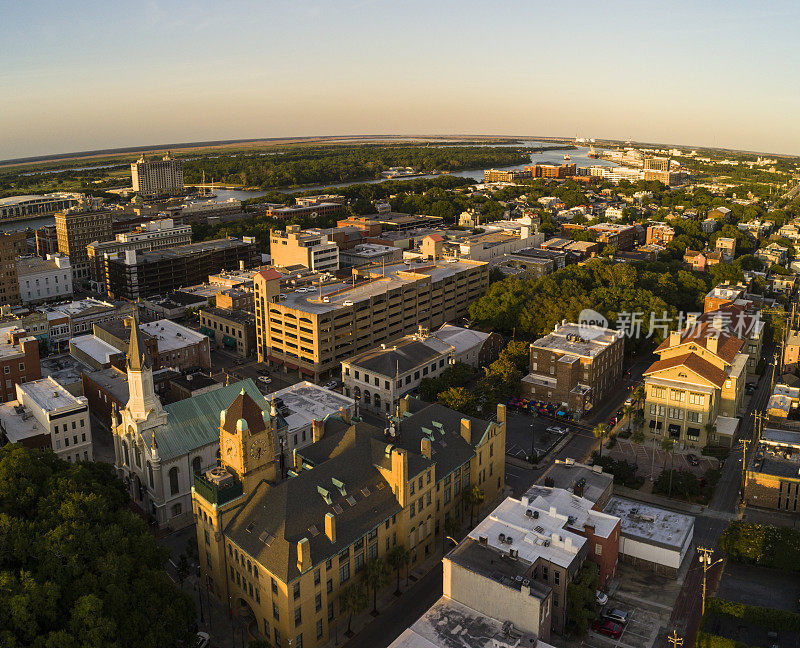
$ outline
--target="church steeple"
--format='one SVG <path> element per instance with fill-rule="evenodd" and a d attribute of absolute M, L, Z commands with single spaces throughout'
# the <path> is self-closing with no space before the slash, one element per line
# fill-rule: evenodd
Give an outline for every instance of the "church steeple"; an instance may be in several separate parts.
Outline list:
<path fill-rule="evenodd" d="M 155 392 L 152 371 L 152 360 L 148 352 L 138 325 L 138 319 L 135 315 L 128 320 L 131 331 L 129 346 L 126 363 L 128 379 L 129 397 L 126 409 L 135 420 L 146 420 L 154 414 L 158 416 L 164 414 L 161 403 Z"/>
<path fill-rule="evenodd" d="M 135 311 L 133 317 L 129 319 L 131 331 L 127 361 L 127 368 L 132 371 L 142 371 L 142 369 L 152 369 L 152 362 L 139 329 L 138 316 Z"/>

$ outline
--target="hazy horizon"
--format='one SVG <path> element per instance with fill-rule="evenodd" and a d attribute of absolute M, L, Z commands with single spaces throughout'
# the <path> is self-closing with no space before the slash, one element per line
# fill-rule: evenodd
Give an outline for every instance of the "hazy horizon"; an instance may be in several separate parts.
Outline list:
<path fill-rule="evenodd" d="M 380 1 L 316 2 L 174 2 L 116 6 L 97 1 L 78 0 L 72 4 L 0 2 L 6 37 L 0 45 L 0 125 L 0 159 L 182 142 L 297 136 L 462 133 L 472 135 L 535 133 L 557 137 L 590 137 L 790 154 L 800 154 L 800 134 L 791 119 L 800 111 L 800 94 L 794 89 L 800 62 L 796 36 L 800 6 L 778 1 L 762 7 L 743 2 L 673 3 L 666 12 L 660 6 L 634 1 L 554 6 L 538 2 L 510 3 L 498 6 L 469 2 L 408 2 L 398 5 Z"/>

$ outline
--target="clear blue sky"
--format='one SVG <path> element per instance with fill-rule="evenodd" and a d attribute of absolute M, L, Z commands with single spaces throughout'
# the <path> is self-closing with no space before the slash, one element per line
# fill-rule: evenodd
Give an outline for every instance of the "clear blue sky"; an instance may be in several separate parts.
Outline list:
<path fill-rule="evenodd" d="M 154 143 L 294 135 L 377 133 L 455 133 L 575 135 L 800 153 L 800 78 L 800 4 L 793 2 L 522 1 L 418 0 L 148 1 L 143 2 L 0 0 L 0 158 Z"/>

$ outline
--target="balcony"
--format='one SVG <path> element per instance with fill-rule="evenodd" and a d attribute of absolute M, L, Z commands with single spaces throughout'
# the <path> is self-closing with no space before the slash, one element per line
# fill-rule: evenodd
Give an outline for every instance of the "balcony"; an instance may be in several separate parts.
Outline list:
<path fill-rule="evenodd" d="M 243 495 L 243 486 L 238 480 L 225 487 L 220 487 L 209 481 L 201 474 L 194 474 L 194 488 L 196 493 L 201 496 L 210 503 L 220 506 L 225 504 Z"/>

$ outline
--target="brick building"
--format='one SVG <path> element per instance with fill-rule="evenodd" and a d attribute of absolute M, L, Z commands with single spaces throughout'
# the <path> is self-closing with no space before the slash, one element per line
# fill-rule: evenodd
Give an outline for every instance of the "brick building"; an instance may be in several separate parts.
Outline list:
<path fill-rule="evenodd" d="M 42 377 L 39 353 L 39 345 L 38 340 L 16 325 L 0 327 L 0 401 L 5 402 L 16 399 L 16 385 L 40 379 Z"/>

